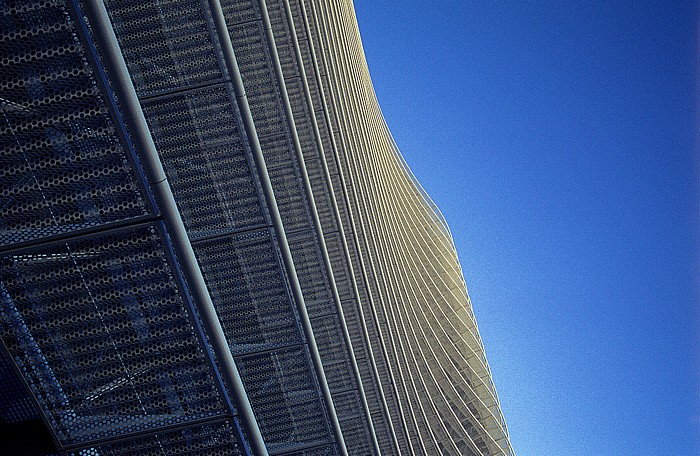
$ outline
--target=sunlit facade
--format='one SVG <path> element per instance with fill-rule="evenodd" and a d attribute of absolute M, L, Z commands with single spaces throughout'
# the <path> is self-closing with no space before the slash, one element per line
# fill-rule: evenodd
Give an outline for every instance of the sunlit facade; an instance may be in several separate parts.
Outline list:
<path fill-rule="evenodd" d="M 395 454 L 513 455 L 447 223 L 406 166 L 386 126 L 372 88 L 351 1 L 120 0 L 23 0 L 0 2 L 0 109 L 0 172 L 0 294 L 0 425 L 21 434 L 40 422 L 53 449 L 32 452 L 91 455 L 266 454 L 276 455 Z"/>

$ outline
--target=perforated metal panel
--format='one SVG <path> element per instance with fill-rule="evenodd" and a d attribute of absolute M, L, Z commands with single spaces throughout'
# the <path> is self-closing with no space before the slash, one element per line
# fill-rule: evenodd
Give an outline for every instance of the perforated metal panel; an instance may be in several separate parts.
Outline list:
<path fill-rule="evenodd" d="M 331 440 L 328 424 L 320 406 L 320 397 L 308 369 L 308 354 L 303 347 L 289 349 L 239 358 L 237 362 L 260 426 L 263 437 L 270 450 L 274 451 L 301 444 L 322 444 Z"/>
<path fill-rule="evenodd" d="M 264 229 L 235 234 L 239 231 L 269 223 L 265 218 L 253 185 L 256 177 L 246 160 L 235 100 L 230 85 L 199 82 L 207 87 L 183 92 L 171 90 L 152 99 L 150 92 L 139 91 L 149 125 L 172 186 L 173 192 L 202 270 L 211 296 L 234 355 L 247 354 L 283 347 L 299 346 L 304 343 L 286 279 L 279 263 L 279 252 L 270 230 Z M 260 21 L 236 24 L 230 31 L 240 37 L 244 51 L 236 49 L 238 63 L 251 71 L 252 78 L 244 82 L 261 142 L 274 148 L 277 142 L 289 151 L 285 119 L 270 66 L 271 62 Z M 295 365 L 280 365 L 275 358 L 261 358 L 258 368 L 272 372 L 279 368 L 278 375 L 285 376 L 289 366 L 292 378 L 301 383 L 294 386 L 315 395 L 300 413 L 323 416 L 323 407 L 310 360 L 306 356 Z M 280 179 L 292 192 L 287 200 L 296 203 L 296 217 L 307 225 L 309 221 L 297 170 L 289 166 Z M 223 2 L 224 13 L 241 20 L 260 18 L 254 3 Z M 267 435 L 285 435 L 286 441 L 296 445 L 301 434 L 286 436 L 285 423 L 267 419 Z M 258 418 L 277 400 L 274 395 L 253 401 L 253 408 Z M 131 23 L 135 20 L 112 8 L 111 16 Z M 161 29 L 167 30 L 173 17 L 161 15 Z M 131 46 L 134 52 L 143 54 L 139 47 L 122 39 L 122 46 Z M 118 28 L 117 33 L 132 33 L 125 28 Z M 247 374 L 242 370 L 243 382 L 248 382 Z"/>
<path fill-rule="evenodd" d="M 139 97 L 149 96 L 186 86 L 210 83 L 224 80 L 224 75 L 216 60 L 214 43 L 206 23 L 204 12 L 198 0 L 157 0 L 151 1 L 129 0 L 110 0 L 106 2 L 120 46 Z"/>
<path fill-rule="evenodd" d="M 230 85 L 221 85 L 144 103 L 144 110 L 158 151 L 161 157 L 179 208 L 191 239 L 220 234 L 267 223 L 265 218 L 232 103 L 226 89 L 231 90 Z"/>
<path fill-rule="evenodd" d="M 319 160 L 318 147 L 308 115 L 308 107 L 295 55 L 293 38 L 289 30 L 283 2 L 270 0 L 267 5 L 274 36 L 274 46 L 277 50 L 284 81 L 280 80 L 274 70 L 276 61 L 256 61 L 255 56 L 273 55 L 262 31 L 263 23 L 229 24 L 232 40 L 239 62 L 256 126 L 263 125 L 259 130 L 263 152 L 299 281 L 311 322 L 331 394 L 335 392 L 358 387 L 339 318 L 317 318 L 322 316 L 337 315 L 339 303 L 334 301 L 331 280 L 324 264 L 324 252 L 319 244 L 320 240 L 313 221 L 314 213 L 319 207 L 311 202 L 311 195 L 306 194 L 305 180 L 309 179 L 304 170 L 298 152 L 307 160 Z M 324 178 L 319 162 L 314 169 L 314 180 L 308 183 L 317 190 L 328 190 L 323 183 Z M 327 219 L 335 217 L 329 206 L 330 200 L 322 197 L 320 201 L 323 205 L 321 211 L 325 217 L 325 226 L 334 228 L 335 224 Z M 293 127 L 285 111 L 285 84 L 291 109 L 298 123 Z M 354 415 L 363 415 L 362 401 L 354 403 Z M 277 105 L 273 114 L 269 115 L 269 104 L 276 101 Z M 347 441 L 348 448 L 358 446 L 355 442 Z M 301 148 L 299 152 L 294 145 L 298 138 Z M 259 84 L 270 79 L 270 84 Z"/>
<path fill-rule="evenodd" d="M 280 167 L 293 168 L 295 160 L 290 153 L 292 146 L 289 137 L 285 134 L 277 134 L 275 135 L 271 135 L 260 138 L 261 149 L 264 151 L 264 155 L 267 168 L 271 169 Z"/>
<path fill-rule="evenodd" d="M 272 238 L 270 230 L 265 229 L 195 243 L 195 250 L 218 314 L 232 350 L 234 354 L 248 353 L 283 346 L 302 343 L 295 314 L 292 307 L 281 270 L 272 245 Z"/>
<path fill-rule="evenodd" d="M 266 2 L 268 14 L 275 38 L 275 42 L 282 70 L 285 78 L 289 78 L 298 75 L 294 53 L 292 38 L 286 27 L 286 19 L 283 2 Z"/>
<path fill-rule="evenodd" d="M 286 121 L 282 106 L 278 87 L 272 69 L 270 52 L 266 44 L 263 25 L 261 21 L 244 22 L 239 24 L 232 21 L 231 17 L 226 17 L 227 23 L 248 98 L 258 135 L 262 137 L 286 131 Z M 234 0 L 224 0 L 221 5 L 228 11 L 227 5 L 236 1 Z"/>
<path fill-rule="evenodd" d="M 246 454 L 242 444 L 234 437 L 236 424 L 230 420 L 206 425 L 194 426 L 167 432 L 160 432 L 149 437 L 133 439 L 117 443 L 112 443 L 98 446 L 93 449 L 94 456 L 191 456 L 197 455 L 206 456 L 237 456 Z"/>
<path fill-rule="evenodd" d="M 288 234 L 287 238 L 289 243 L 309 315 L 312 319 L 317 315 L 326 315 L 330 313 L 335 313 L 335 307 L 331 294 L 329 281 L 326 276 L 321 258 L 321 254 L 315 233 L 308 229 Z M 313 321 L 314 332 L 316 332 L 316 325 Z M 342 334 L 338 342 L 342 344 Z"/>
<path fill-rule="evenodd" d="M 115 130 L 86 59 L 83 47 L 75 33 L 75 26 L 64 3 L 60 1 L 19 1 L 0 3 L 0 195 L 0 244 L 9 244 L 73 231 L 146 214 L 147 208 L 132 172 L 123 147 L 116 135 Z"/>
<path fill-rule="evenodd" d="M 349 307 L 345 304 L 355 297 L 352 285 L 347 259 L 344 253 L 342 241 L 340 233 L 335 232 L 329 233 L 324 230 L 324 234 L 327 250 L 332 267 L 334 279 L 338 290 L 346 317 L 347 318 L 357 312 Z"/>
<path fill-rule="evenodd" d="M 279 208 L 282 219 L 286 230 L 289 231 L 307 229 L 311 226 L 311 222 L 308 203 L 304 194 L 300 174 L 293 168 L 285 168 L 280 167 L 268 169 L 268 170 Z"/>
<path fill-rule="evenodd" d="M 39 418 L 39 414 L 35 408 L 30 396 L 25 390 L 24 386 L 20 378 L 16 376 L 12 362 L 9 358 L 4 348 L 0 347 L 0 425 L 3 423 L 15 423 Z"/>
<path fill-rule="evenodd" d="M 371 437 L 369 434 L 366 418 L 362 415 L 355 415 L 354 417 L 342 420 L 340 422 L 341 427 L 344 437 L 349 444 L 348 454 L 357 456 L 371 454 L 374 452 L 371 443 Z"/>
<path fill-rule="evenodd" d="M 349 358 L 348 360 L 336 361 L 331 361 L 323 364 L 331 391 L 345 391 L 356 387 L 356 383 L 352 375 L 352 369 Z M 358 408 L 361 404 L 357 404 Z"/>
<path fill-rule="evenodd" d="M 375 452 L 371 442 L 369 417 L 359 393 L 360 384 L 354 370 L 350 351 L 344 338 L 342 318 L 357 319 L 357 311 L 353 297 L 353 291 L 347 279 L 346 265 L 342 245 L 326 246 L 329 251 L 323 252 L 313 230 L 302 230 L 300 226 L 295 232 L 287 234 L 312 322 L 314 333 L 330 390 L 336 404 L 336 397 L 343 409 L 336 408 L 349 454 L 371 454 Z M 318 215 L 324 235 L 328 241 L 328 233 L 337 233 L 338 222 L 329 194 L 330 190 L 320 153 L 323 141 L 319 141 L 314 129 L 312 107 L 314 93 L 308 98 L 305 89 L 305 82 L 316 90 L 317 108 L 321 108 L 311 60 L 298 63 L 284 2 L 277 0 L 267 1 L 276 45 L 285 79 L 284 81 L 307 174 L 314 198 L 315 211 Z M 298 44 L 308 58 L 308 43 L 297 3 L 290 2 L 293 19 L 298 27 L 295 32 Z M 330 294 L 331 280 L 335 281 L 335 266 L 340 274 L 339 302 L 335 302 Z M 291 174 L 288 168 L 287 180 L 278 179 L 282 192 L 281 200 L 295 191 L 289 183 Z M 292 205 L 293 199 L 289 198 L 290 211 L 282 216 L 286 223 L 296 223 L 298 218 L 293 215 L 301 212 Z M 321 261 L 326 252 L 333 263 L 333 277 L 328 277 Z M 350 336 L 362 347 L 361 327 L 354 325 L 355 332 Z M 307 78 L 303 80 L 299 65 L 305 66 Z M 353 401 L 342 395 L 349 391 L 354 391 Z M 373 406 L 378 409 L 382 404 L 374 402 Z M 385 453 L 389 454 L 393 451 L 385 449 Z M 316 252 L 310 246 L 316 246 Z"/>
<path fill-rule="evenodd" d="M 2 319 L 3 341 L 27 380 L 44 413 L 50 420 L 59 441 L 65 445 L 78 444 L 224 414 L 224 409 L 176 287 L 158 237 L 151 225 L 85 239 L 39 247 L 3 257 L 0 278 L 2 282 Z"/>
<path fill-rule="evenodd" d="M 299 451 L 295 451 L 287 453 L 282 453 L 286 456 L 335 456 L 340 454 L 336 446 L 334 445 L 328 445 L 320 447 Z"/>
<path fill-rule="evenodd" d="M 221 2 L 222 9 L 227 20 L 231 24 L 236 24 L 260 19 L 260 14 L 257 0 L 225 0 Z"/>
<path fill-rule="evenodd" d="M 323 353 L 322 357 L 325 362 L 334 362 L 344 360 L 349 360 L 348 348 L 340 331 L 341 326 L 339 318 L 336 313 L 313 319 L 314 331 L 314 336 L 319 348 Z"/>

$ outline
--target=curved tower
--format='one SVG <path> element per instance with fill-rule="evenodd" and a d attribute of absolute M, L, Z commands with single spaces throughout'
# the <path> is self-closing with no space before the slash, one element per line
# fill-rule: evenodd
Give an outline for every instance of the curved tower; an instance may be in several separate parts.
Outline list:
<path fill-rule="evenodd" d="M 202 454 L 321 455 L 342 454 L 513 455 L 449 228 L 445 220 L 405 164 L 385 124 L 371 84 L 351 0 L 8 0 L 0 2 L 0 132 L 0 294 L 0 419 L 27 454 L 152 455 Z M 39 450 L 20 437 L 41 428 L 48 434 Z"/>

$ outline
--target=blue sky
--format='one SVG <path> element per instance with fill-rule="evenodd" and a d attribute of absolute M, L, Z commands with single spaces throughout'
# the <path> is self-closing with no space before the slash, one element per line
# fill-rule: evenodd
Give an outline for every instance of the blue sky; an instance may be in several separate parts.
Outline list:
<path fill-rule="evenodd" d="M 384 115 L 406 160 L 445 215 L 453 233 L 516 453 L 520 456 L 700 455 L 698 323 L 698 157 L 696 143 L 696 74 L 698 3 L 677 1 L 440 1 L 420 2 L 356 0 L 355 6 L 370 70 Z"/>

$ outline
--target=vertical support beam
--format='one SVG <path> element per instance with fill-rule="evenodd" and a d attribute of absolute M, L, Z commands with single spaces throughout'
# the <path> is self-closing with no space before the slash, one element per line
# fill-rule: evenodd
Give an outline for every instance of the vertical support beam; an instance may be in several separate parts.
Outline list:
<path fill-rule="evenodd" d="M 84 0 L 85 10 L 96 39 L 103 52 L 103 62 L 121 104 L 122 110 L 133 141 L 138 151 L 155 198 L 172 241 L 173 246 L 198 312 L 220 366 L 224 381 L 233 397 L 238 413 L 246 429 L 252 450 L 257 456 L 268 456 L 261 434 L 232 355 L 197 261 L 148 127 L 114 31 L 104 4 L 102 0 Z"/>
<path fill-rule="evenodd" d="M 377 454 L 381 453 L 363 385 L 346 322 L 339 293 L 333 275 L 332 268 L 325 241 L 319 217 L 314 203 L 312 190 L 304 162 L 303 155 L 296 130 L 293 129 L 295 145 L 309 199 L 312 204 L 314 226 L 321 245 L 324 267 L 330 283 L 333 297 L 337 307 L 345 342 L 348 348 L 352 367 L 357 382 L 363 409 L 367 417 L 373 446 Z M 329 194 L 333 213 L 336 218 L 345 253 L 349 259 L 342 220 L 339 211 L 325 155 L 323 144 L 316 117 L 305 68 L 289 0 L 283 0 L 285 14 L 290 35 L 293 43 L 296 60 L 304 94 L 308 108 L 308 115 L 311 122 L 314 138 L 318 148 L 324 178 L 329 188 Z M 291 127 L 294 126 L 293 116 L 286 88 L 283 94 Z M 313 46 L 310 36 L 308 37 L 314 67 L 318 66 L 313 53 Z M 284 85 L 284 80 L 278 59 L 277 61 L 280 83 Z M 355 289 L 354 274 L 351 270 L 351 278 Z M 354 295 L 359 300 L 359 292 Z M 392 436 L 395 441 L 395 436 L 392 428 Z M 318 91 L 322 91 L 320 83 Z"/>
<path fill-rule="evenodd" d="M 215 27 L 218 32 L 224 58 L 232 77 L 236 99 L 253 157 L 270 213 L 271 220 L 279 246 L 285 270 L 289 279 L 292 293 L 306 338 L 314 369 L 328 413 L 335 441 L 342 455 L 347 455 L 347 451 L 338 420 L 316 343 L 288 242 L 274 194 L 255 126 L 240 71 L 219 0 L 209 0 Z M 268 42 L 272 55 L 272 60 L 279 66 L 279 60 L 277 55 L 268 14 L 264 0 L 259 5 Z"/>
<path fill-rule="evenodd" d="M 340 126 L 340 115 L 331 95 L 330 104 L 325 95 L 320 69 L 318 65 L 319 57 L 324 63 L 330 83 L 328 89 L 330 95 L 334 89 L 330 65 L 323 52 L 317 58 L 313 42 L 313 36 L 311 32 L 311 26 L 304 0 L 300 4 L 305 27 L 310 41 L 310 50 L 312 54 L 315 73 L 323 107 L 324 119 L 328 127 L 333 153 L 339 172 L 343 201 L 348 212 L 350 223 L 353 227 L 362 226 L 361 222 L 356 221 L 352 211 L 351 196 L 348 189 L 351 185 L 347 182 L 341 166 L 340 150 L 333 131 L 333 124 L 331 120 L 331 110 L 338 120 Z M 390 384 L 387 388 L 391 387 L 396 398 L 402 423 L 402 428 L 408 442 L 410 434 L 401 405 L 398 384 L 393 371 L 390 367 L 389 356 L 384 338 L 381 334 L 377 311 L 378 303 L 382 297 L 374 297 L 369 283 L 368 269 L 361 254 L 360 234 L 353 230 L 350 234 L 354 246 L 358 254 L 359 271 L 363 285 L 366 289 L 371 311 L 370 315 L 374 324 L 377 328 L 379 337 L 378 357 L 384 358 L 390 378 Z M 382 401 L 382 408 L 398 452 L 400 452 L 397 436 L 397 429 L 393 424 L 388 407 L 388 403 L 382 386 L 379 386 L 378 392 Z M 363 330 L 366 338 L 372 367 L 376 377 L 379 381 L 379 370 L 369 336 L 367 324 L 363 315 L 362 320 Z M 320 27 L 320 22 L 315 11 L 312 7 L 311 13 L 314 20 L 319 26 L 318 33 L 322 48 L 324 48 L 324 34 Z M 362 308 L 359 298 L 359 291 L 357 281 L 352 272 L 354 292 L 358 298 L 358 306 L 362 313 Z M 344 254 L 350 259 L 349 246 L 343 233 Z M 343 149 L 347 149 L 344 138 L 340 135 L 340 140 Z M 401 385 L 406 388 L 401 372 Z M 356 196 L 353 205 L 358 205 Z M 352 261 L 348 261 L 350 266 L 352 270 Z M 328 27 L 333 23 L 327 22 Z M 326 44 L 325 49 L 331 48 Z M 326 37 L 325 42 L 330 39 Z"/>

